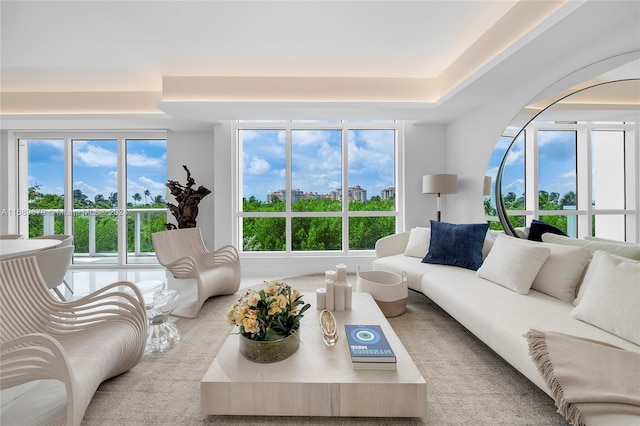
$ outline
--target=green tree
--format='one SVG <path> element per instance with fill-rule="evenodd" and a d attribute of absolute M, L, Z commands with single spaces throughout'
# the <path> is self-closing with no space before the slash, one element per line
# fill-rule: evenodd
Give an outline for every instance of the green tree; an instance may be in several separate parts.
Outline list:
<path fill-rule="evenodd" d="M 117 207 L 118 203 L 118 194 L 117 192 L 113 192 L 109 195 L 108 199 L 110 203 L 110 207 L 114 208 Z"/>
<path fill-rule="evenodd" d="M 561 199 L 560 201 L 560 205 L 564 207 L 567 206 L 576 206 L 576 195 L 574 191 L 570 191 L 564 195 Z"/>
<path fill-rule="evenodd" d="M 80 189 L 75 189 L 77 190 L 73 190 L 73 207 L 76 209 L 86 209 L 91 208 L 93 204 L 91 200 L 88 199 L 88 196 L 83 193 Z"/>
<path fill-rule="evenodd" d="M 30 210 L 46 210 L 53 209 L 60 210 L 64 209 L 64 199 L 62 195 L 52 194 L 45 194 L 40 191 L 42 185 L 38 183 L 28 188 L 28 204 Z M 29 216 L 29 238 L 44 235 L 44 217 L 40 214 L 35 215 L 33 214 Z M 55 233 L 64 234 L 64 215 L 56 214 L 54 218 L 54 227 Z"/>
<path fill-rule="evenodd" d="M 162 196 L 163 195 L 158 195 L 153 198 L 153 207 L 157 208 L 160 207 L 164 207 L 166 204 L 166 202 Z"/>

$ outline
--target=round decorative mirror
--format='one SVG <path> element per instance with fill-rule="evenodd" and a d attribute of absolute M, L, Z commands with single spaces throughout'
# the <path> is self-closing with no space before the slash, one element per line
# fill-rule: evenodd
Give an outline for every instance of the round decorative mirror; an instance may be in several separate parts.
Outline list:
<path fill-rule="evenodd" d="M 491 211 L 491 200 L 484 200 L 488 216 L 497 215 L 502 229 L 509 235 L 524 237 L 521 231 L 535 219 L 547 222 L 573 237 L 595 236 L 619 240 L 636 240 L 638 229 L 639 142 L 640 102 L 640 51 L 606 60 L 580 70 L 555 84 L 542 93 L 521 111 L 506 129 L 497 146 L 487 174 L 494 175 L 495 212 Z"/>

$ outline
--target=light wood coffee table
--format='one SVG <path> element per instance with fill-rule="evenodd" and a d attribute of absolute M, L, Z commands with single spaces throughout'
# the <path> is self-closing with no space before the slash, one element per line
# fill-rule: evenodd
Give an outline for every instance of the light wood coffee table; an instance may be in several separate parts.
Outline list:
<path fill-rule="evenodd" d="M 329 348 L 323 342 L 318 320 L 320 312 L 315 306 L 315 293 L 305 293 L 304 300 L 312 305 L 301 321 L 301 345 L 297 352 L 289 358 L 280 362 L 263 364 L 247 360 L 240 355 L 238 348 L 239 336 L 234 334 L 228 336 L 215 359 L 201 381 L 201 409 L 204 414 L 226 415 L 311 416 L 400 417 L 421 417 L 426 415 L 427 401 L 427 389 L 425 380 L 370 294 L 353 292 L 353 310 L 333 312 L 338 324 L 339 340 L 335 346 Z M 344 329 L 344 323 L 355 324 L 380 324 L 397 357 L 397 371 L 369 370 L 354 370 L 351 365 Z"/>

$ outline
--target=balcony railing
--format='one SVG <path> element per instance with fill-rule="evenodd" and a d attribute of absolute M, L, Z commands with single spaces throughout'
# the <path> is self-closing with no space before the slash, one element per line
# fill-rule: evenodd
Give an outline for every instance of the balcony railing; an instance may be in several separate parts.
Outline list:
<path fill-rule="evenodd" d="M 136 263 L 157 263 L 151 240 L 151 233 L 162 231 L 166 229 L 164 225 L 167 220 L 167 208 L 128 208 L 124 210 L 116 209 L 74 209 L 71 213 L 63 209 L 39 209 L 29 210 L 29 233 L 30 237 L 41 235 L 62 234 L 74 234 L 75 257 L 92 258 L 108 257 L 112 259 L 118 255 L 119 238 L 126 238 L 127 244 L 127 258 L 137 257 Z M 126 216 L 126 229 L 122 229 L 120 216 Z M 65 224 L 65 216 L 71 216 L 70 225 Z M 143 258 L 148 258 L 148 262 L 140 262 Z M 67 230 L 67 226 L 71 226 L 72 230 Z"/>

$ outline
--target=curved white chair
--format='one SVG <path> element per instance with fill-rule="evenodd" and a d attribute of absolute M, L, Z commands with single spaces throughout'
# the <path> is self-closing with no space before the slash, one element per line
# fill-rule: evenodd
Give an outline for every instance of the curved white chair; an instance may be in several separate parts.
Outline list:
<path fill-rule="evenodd" d="M 74 239 L 73 235 L 59 234 L 53 234 L 49 235 L 37 236 L 30 239 L 54 239 L 62 242 L 54 248 L 60 248 L 68 246 L 73 246 Z M 73 294 L 73 290 L 66 281 L 63 276 L 62 282 L 69 291 Z M 59 290 L 58 292 L 57 288 L 53 290 L 60 296 Z M 73 254 L 73 249 L 72 251 L 70 264 L 72 260 Z"/>
<path fill-rule="evenodd" d="M 195 298 L 190 298 L 184 294 L 184 289 L 174 285 L 176 283 L 169 280 L 169 286 L 180 290 L 182 296 L 181 305 L 172 315 L 194 318 L 206 300 L 213 296 L 233 294 L 237 291 L 240 285 L 240 263 L 237 249 L 231 245 L 227 245 L 215 251 L 210 251 L 205 247 L 200 228 L 183 228 L 174 230 L 158 232 L 151 235 L 155 252 L 160 264 L 166 267 L 174 277 L 180 280 L 195 279 L 196 293 Z"/>
<path fill-rule="evenodd" d="M 2 234 L 1 236 L 0 234 L 0 239 L 6 240 L 23 239 L 25 238 L 24 235 L 20 234 Z"/>
<path fill-rule="evenodd" d="M 59 234 L 54 234 L 50 235 L 46 235 L 33 237 L 30 239 L 52 239 L 59 240 L 62 242 L 56 247 L 63 247 L 67 246 L 72 245 L 74 240 L 73 235 Z"/>
<path fill-rule="evenodd" d="M 39 251 L 33 254 L 36 259 L 42 277 L 48 288 L 53 290 L 62 301 L 66 300 L 58 288 L 58 286 L 64 282 L 66 285 L 65 276 L 67 271 L 72 261 L 74 246 L 63 246 Z"/>
<path fill-rule="evenodd" d="M 129 370 L 139 362 L 144 352 L 146 340 L 146 316 L 142 295 L 132 282 L 116 282 L 73 302 L 58 302 L 50 294 L 38 269 L 35 256 L 0 261 L 0 302 L 2 306 L 2 326 L 0 330 L 0 388 L 2 392 L 2 411 L 0 415 L 0 424 L 44 424 L 79 425 L 90 401 L 101 382 Z"/>

